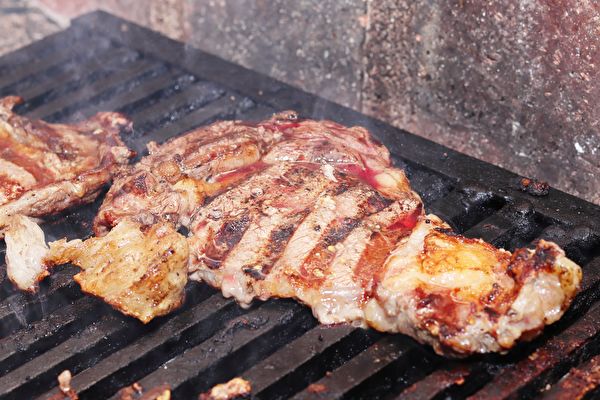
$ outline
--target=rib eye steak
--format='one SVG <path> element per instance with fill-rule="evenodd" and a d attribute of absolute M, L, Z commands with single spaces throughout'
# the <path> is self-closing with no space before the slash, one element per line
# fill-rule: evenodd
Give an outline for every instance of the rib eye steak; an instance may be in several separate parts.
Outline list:
<path fill-rule="evenodd" d="M 345 322 L 389 332 L 402 332 L 433 346 L 438 353 L 457 356 L 479 353 L 507 351 L 517 340 L 530 338 L 561 317 L 580 287 L 581 271 L 556 244 L 540 241 L 534 249 L 520 249 L 512 253 L 456 234 L 436 216 L 425 214 L 420 197 L 412 190 L 403 171 L 392 167 L 387 149 L 372 138 L 368 131 L 359 127 L 348 128 L 330 121 L 299 120 L 291 111 L 256 124 L 233 121 L 215 123 L 159 145 L 149 144 L 149 155 L 115 180 L 93 225 L 98 236 L 122 232 L 121 246 L 127 247 L 127 228 L 145 232 L 147 226 L 166 223 L 187 229 L 188 252 L 187 267 L 191 279 L 205 281 L 246 307 L 254 300 L 274 297 L 295 298 L 308 305 L 319 320 L 328 324 Z M 64 257 L 67 242 L 51 244 L 47 263 L 78 262 L 76 257 Z M 108 247 L 94 249 L 95 254 L 110 252 Z M 105 291 L 110 291 L 110 279 L 104 279 Z M 163 255 L 174 262 L 177 252 Z M 152 315 L 153 299 L 144 315 Z"/>

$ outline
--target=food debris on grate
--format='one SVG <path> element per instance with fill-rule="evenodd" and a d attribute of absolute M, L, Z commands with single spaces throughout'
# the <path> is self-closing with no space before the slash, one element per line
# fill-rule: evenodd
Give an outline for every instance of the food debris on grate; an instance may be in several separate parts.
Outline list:
<path fill-rule="evenodd" d="M 117 395 L 118 400 L 171 400 L 171 390 L 169 385 L 167 384 L 160 385 L 147 390 L 143 388 L 138 382 L 133 384 L 120 390 Z"/>
<path fill-rule="evenodd" d="M 72 376 L 70 370 L 65 370 L 58 376 L 57 380 L 59 384 L 59 393 L 51 397 L 52 400 L 78 400 L 79 398 L 75 390 L 71 386 L 71 382 Z"/>
<path fill-rule="evenodd" d="M 236 377 L 227 382 L 216 385 L 207 392 L 199 395 L 198 400 L 236 400 L 249 399 L 252 391 L 251 383 L 240 377 Z"/>
<path fill-rule="evenodd" d="M 544 196 L 548 195 L 550 187 L 548 183 L 546 182 L 528 178 L 521 178 L 519 181 L 519 189 L 522 191 L 534 196 Z"/>

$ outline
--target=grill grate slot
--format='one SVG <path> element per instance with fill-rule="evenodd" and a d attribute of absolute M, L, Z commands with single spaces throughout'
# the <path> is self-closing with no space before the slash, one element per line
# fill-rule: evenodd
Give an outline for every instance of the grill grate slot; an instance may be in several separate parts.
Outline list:
<path fill-rule="evenodd" d="M 160 76 L 167 81 L 162 88 L 153 93 L 149 93 L 146 97 L 121 107 L 119 110 L 120 111 L 128 115 L 132 116 L 140 112 L 144 112 L 144 110 L 160 101 L 161 102 L 169 102 L 168 99 L 173 95 L 180 92 L 196 82 L 198 81 L 193 75 L 185 74 L 173 79 L 167 75 Z M 147 114 L 146 118 L 138 116 L 137 118 L 144 120 L 148 120 L 153 117 L 151 113 L 145 113 Z"/>
<path fill-rule="evenodd" d="M 368 380 L 374 380 L 376 374 L 388 367 L 395 367 L 404 374 L 411 367 L 415 367 L 427 372 L 427 358 L 422 356 L 424 352 L 411 340 L 405 337 L 385 336 L 352 359 L 316 382 L 310 385 L 306 389 L 291 398 L 296 399 L 309 399 L 320 393 L 329 399 L 352 398 L 360 397 L 367 398 L 364 393 L 360 394 L 361 390 L 367 388 L 371 397 L 380 396 L 389 392 L 389 388 L 382 386 L 368 388 Z"/>
<path fill-rule="evenodd" d="M 285 378 L 306 363 L 330 347 L 335 345 L 348 336 L 356 332 L 356 328 L 349 326 L 345 326 L 338 329 L 332 329 L 328 327 L 321 326 L 317 326 L 311 330 L 250 369 L 244 372 L 244 376 L 252 382 L 254 392 L 257 393 L 257 398 L 274 398 L 276 394 L 272 392 L 280 388 L 289 389 L 289 386 L 276 383 Z M 283 393 L 279 393 L 280 398 Z"/>
<path fill-rule="evenodd" d="M 50 286 L 48 290 L 37 295 L 32 295 L 20 292 L 12 294 L 0 302 L 0 336 L 4 338 L 19 329 L 39 319 L 58 308 L 67 305 L 72 301 L 80 297 L 80 293 L 75 282 L 71 278 L 73 272 L 67 269 L 54 274 L 50 281 Z"/>
<path fill-rule="evenodd" d="M 305 388 L 311 383 L 320 379 L 329 372 L 339 367 L 373 343 L 380 337 L 379 333 L 346 327 L 342 329 L 327 327 L 328 332 L 318 332 L 316 336 L 317 343 L 308 347 L 310 351 L 294 363 L 294 359 L 287 359 L 287 349 L 283 349 L 283 354 L 275 353 L 272 358 L 264 361 L 265 366 L 274 364 L 275 366 L 284 364 L 287 371 L 275 382 L 271 381 L 268 386 L 258 393 L 258 398 L 265 399 L 280 399 L 287 398 Z M 307 341 L 314 341 L 314 335 L 308 335 L 291 344 L 292 350 Z M 248 373 L 249 377 L 255 376 L 260 373 L 256 366 Z M 268 384 L 262 382 L 263 387 Z"/>
<path fill-rule="evenodd" d="M 226 300 L 217 294 L 186 312 L 180 314 L 156 330 L 149 330 L 141 339 L 122 349 L 112 354 L 98 363 L 94 369 L 87 370 L 77 376 L 73 382 L 79 389 L 81 395 L 93 398 L 105 398 L 116 392 L 123 386 L 123 382 L 130 384 L 152 371 L 173 357 L 183 352 L 187 348 L 203 341 L 215 333 L 228 321 L 242 314 L 241 310 L 235 306 L 231 300 Z"/>
<path fill-rule="evenodd" d="M 470 189 L 459 189 L 451 192 L 446 196 L 436 201 L 429 206 L 429 212 L 437 215 L 452 226 L 457 232 L 462 233 L 502 208 L 505 203 L 504 199 L 495 195 L 488 191 L 484 192 Z"/>
<path fill-rule="evenodd" d="M 32 360 L 6 375 L 0 381 L 0 391 L 4 394 L 1 398 L 33 398 L 56 386 L 56 377 L 65 369 L 69 369 L 75 374 L 88 367 L 93 365 L 112 349 L 134 339 L 139 330 L 139 326 L 132 322 L 110 313 L 106 313 L 99 321 L 89 326 L 78 334 L 71 337 L 59 345 L 50 349 L 43 354 L 43 364 L 36 359 Z"/>
<path fill-rule="evenodd" d="M 146 121 L 139 126 L 139 130 L 147 131 L 160 126 L 163 126 L 186 115 L 191 112 L 205 105 L 222 97 L 225 93 L 223 89 L 209 82 L 198 82 L 171 97 L 167 107 L 161 102 L 155 104 L 147 108 L 142 112 L 134 117 L 142 119 Z"/>
<path fill-rule="evenodd" d="M 66 35 L 61 33 L 57 35 L 63 43 L 64 48 L 58 49 L 57 46 L 60 42 L 55 42 L 49 45 L 46 51 L 42 56 L 35 56 L 32 60 L 31 53 L 26 61 L 15 63 L 2 69 L 3 71 L 0 78 L 0 87 L 5 87 L 16 82 L 21 81 L 27 78 L 31 75 L 36 74 L 52 66 L 67 63 L 71 55 L 68 49 L 65 53 L 64 49 L 75 48 L 79 40 L 71 35 Z M 37 47 L 37 43 L 33 47 Z"/>
<path fill-rule="evenodd" d="M 133 86 L 139 84 L 144 80 L 156 75 L 160 73 L 164 70 L 164 66 L 156 66 L 148 61 L 141 60 L 139 61 L 134 61 L 134 67 L 123 70 L 120 70 L 107 76 L 106 78 L 98 80 L 69 96 L 69 105 L 57 103 L 53 103 L 35 110 L 31 113 L 38 115 L 45 120 L 53 122 L 64 119 L 89 102 L 96 102 L 126 91 Z M 89 95 L 98 92 L 100 94 Z"/>
<path fill-rule="evenodd" d="M 94 82 L 107 77 L 113 71 L 123 67 L 122 56 L 128 62 L 133 62 L 140 56 L 128 50 L 123 50 L 117 49 L 117 52 L 124 55 L 114 58 L 110 58 L 104 63 L 92 60 L 75 74 L 71 73 L 66 75 L 64 79 L 52 80 L 46 84 L 37 85 L 27 90 L 23 94 L 27 102 L 18 106 L 17 110 L 21 113 L 25 113 L 32 112 L 32 115 L 36 115 L 34 110 L 41 108 L 37 116 L 43 115 L 44 107 L 49 108 L 56 101 L 64 101 L 62 98 L 66 96 L 76 95 L 78 90 L 80 91 L 88 85 Z M 106 54 L 105 57 L 112 53 L 112 49 Z"/>
<path fill-rule="evenodd" d="M 98 311 L 96 302 L 89 298 L 83 298 L 58 310 L 41 320 L 33 323 L 25 330 L 21 330 L 0 341 L 0 374 L 4 374 L 22 364 L 29 361 L 45 349 L 50 348 L 59 343 L 78 330 L 82 324 L 90 323 Z"/>
<path fill-rule="evenodd" d="M 547 197 L 531 197 L 518 190 L 518 176 L 460 154 L 209 55 L 187 48 L 159 35 L 100 12 L 77 19 L 70 28 L 0 59 L 0 93 L 23 95 L 27 101 L 16 109 L 26 115 L 57 121 L 76 119 L 104 110 L 117 110 L 132 116 L 136 131 L 124 140 L 142 155 L 148 140 L 163 141 L 172 136 L 221 118 L 260 120 L 276 111 L 295 109 L 305 116 L 320 117 L 371 128 L 390 149 L 394 163 L 405 169 L 414 189 L 422 196 L 428 211 L 440 215 L 466 236 L 482 238 L 507 249 L 530 245 L 535 239 L 550 239 L 564 247 L 569 256 L 584 266 L 583 290 L 563 319 L 546 330 L 543 336 L 502 356 L 477 357 L 460 361 L 448 361 L 401 335 L 386 335 L 347 326 L 327 327 L 317 325 L 307 309 L 290 301 L 268 301 L 245 311 L 205 285 L 191 284 L 184 309 L 144 326 L 113 311 L 99 301 L 83 296 L 71 277 L 78 269 L 64 266 L 43 283 L 39 295 L 17 294 L 3 272 L 0 284 L 0 398 L 28 398 L 55 393 L 56 376 L 67 367 L 74 374 L 73 383 L 84 398 L 107 398 L 138 379 L 147 389 L 167 381 L 174 389 L 174 398 L 189 398 L 239 374 L 252 382 L 256 399 L 316 397 L 311 384 L 323 384 L 327 390 L 323 398 L 501 398 L 532 398 L 544 391 L 547 384 L 554 385 L 546 394 L 549 399 L 568 395 L 570 387 L 583 391 L 578 372 L 592 379 L 586 396 L 597 394 L 598 379 L 584 371 L 596 362 L 600 344 L 598 312 L 600 293 L 600 208 L 552 189 Z M 91 234 L 89 226 L 101 201 L 51 218 L 43 227 L 49 239 L 85 237 Z"/>
<path fill-rule="evenodd" d="M 541 397 L 545 400 L 557 400 L 578 399 L 582 398 L 589 399 L 597 398 L 598 390 L 594 391 L 593 388 L 600 384 L 600 354 L 587 362 L 576 368 L 571 369 L 568 375 L 563 379 L 549 391 Z"/>
<path fill-rule="evenodd" d="M 28 76 L 11 84 L 2 87 L 0 94 L 5 95 L 17 94 L 27 99 L 37 96 L 54 87 L 61 86 L 73 79 L 73 74 L 88 71 L 101 65 L 103 57 L 105 62 L 110 61 L 109 57 L 111 53 L 110 44 L 108 40 L 100 38 L 96 38 L 92 40 L 92 45 L 81 48 L 70 48 L 68 60 L 53 65 L 42 71 Z"/>
<path fill-rule="evenodd" d="M 168 381 L 174 389 L 174 397 L 187 398 L 208 389 L 215 384 L 229 379 L 271 353 L 277 348 L 284 345 L 291 339 L 312 327 L 315 323 L 308 312 L 299 305 L 288 302 L 269 302 L 250 312 L 229 322 L 226 327 L 198 346 L 191 348 L 181 355 L 174 358 L 140 381 L 141 386 L 149 387 L 158 381 Z"/>
<path fill-rule="evenodd" d="M 204 107 L 197 109 L 180 119 L 174 120 L 170 120 L 160 128 L 164 128 L 167 124 L 169 133 L 177 135 L 199 126 L 211 123 L 218 119 L 232 119 L 236 117 L 238 113 L 243 112 L 252 108 L 254 104 L 246 102 L 246 99 L 238 99 L 234 96 L 223 96 L 214 102 L 208 104 Z M 154 129 L 149 136 L 150 138 L 162 133 Z"/>

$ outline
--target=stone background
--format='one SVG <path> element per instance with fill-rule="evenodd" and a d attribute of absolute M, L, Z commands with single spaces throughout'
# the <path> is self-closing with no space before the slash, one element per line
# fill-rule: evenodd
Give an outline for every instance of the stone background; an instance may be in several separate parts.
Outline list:
<path fill-rule="evenodd" d="M 600 204 L 600 94 L 600 3 L 595 0 L 389 0 L 101 0 L 0 0 L 1 18 L 21 19 L 14 29 L 29 32 L 23 36 L 32 40 L 68 24 L 70 18 L 97 8 L 104 9 L 202 49 L 379 118 L 412 132 L 520 174 L 545 180 L 553 186 Z M 1 51 L 16 47 L 12 37 L 0 39 Z M 23 19 L 24 12 L 12 12 L 18 7 L 31 10 L 32 16 Z"/>

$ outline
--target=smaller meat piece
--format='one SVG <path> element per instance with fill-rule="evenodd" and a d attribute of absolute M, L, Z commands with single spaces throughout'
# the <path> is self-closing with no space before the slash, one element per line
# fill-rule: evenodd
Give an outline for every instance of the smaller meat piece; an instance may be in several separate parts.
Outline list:
<path fill-rule="evenodd" d="M 57 378 L 59 385 L 59 393 L 57 393 L 50 398 L 50 400 L 79 400 L 78 394 L 76 392 L 71 386 L 71 382 L 72 376 L 70 370 L 64 370 Z"/>
<path fill-rule="evenodd" d="M 307 388 L 307 391 L 314 394 L 321 395 L 327 392 L 328 390 L 326 385 L 317 383 L 312 383 L 314 384 L 310 384 Z"/>
<path fill-rule="evenodd" d="M 11 282 L 22 290 L 33 292 L 37 291 L 38 283 L 48 275 L 47 268 L 43 265 L 42 260 L 48 250 L 45 240 L 43 231 L 31 218 L 21 215 L 16 215 L 5 218 L 6 229 L 4 231 L 7 248 L 6 253 L 7 275 Z"/>
<path fill-rule="evenodd" d="M 144 390 L 140 384 L 136 382 L 130 386 L 121 389 L 118 393 L 118 400 L 171 400 L 171 393 L 170 386 L 165 384 L 153 388 L 149 390 Z"/>
<path fill-rule="evenodd" d="M 126 165 L 134 153 L 127 148 L 119 137 L 121 130 L 131 130 L 131 122 L 121 114 L 109 112 L 99 113 L 87 119 L 70 125 L 62 124 L 52 124 L 37 120 L 30 120 L 12 112 L 12 108 L 23 100 L 18 97 L 14 96 L 0 99 L 0 225 L 3 217 L 19 214 L 35 217 L 39 217 L 62 211 L 72 206 L 89 202 L 95 199 L 105 185 L 122 166 Z"/>
<path fill-rule="evenodd" d="M 198 398 L 200 400 L 226 400 L 245 399 L 250 398 L 252 388 L 250 382 L 239 377 L 236 377 L 225 383 L 219 384 L 215 386 L 208 392 L 200 394 Z"/>
<path fill-rule="evenodd" d="M 184 288 L 187 281 L 187 262 L 189 253 L 187 242 L 169 223 L 158 223 L 149 227 L 127 219 L 122 221 L 106 237 L 70 241 L 62 240 L 50 243 L 50 250 L 44 261 L 46 266 L 73 263 L 83 270 L 74 276 L 84 292 L 99 297 L 120 311 L 147 323 L 155 317 L 167 314 L 182 305 L 184 300 Z"/>

